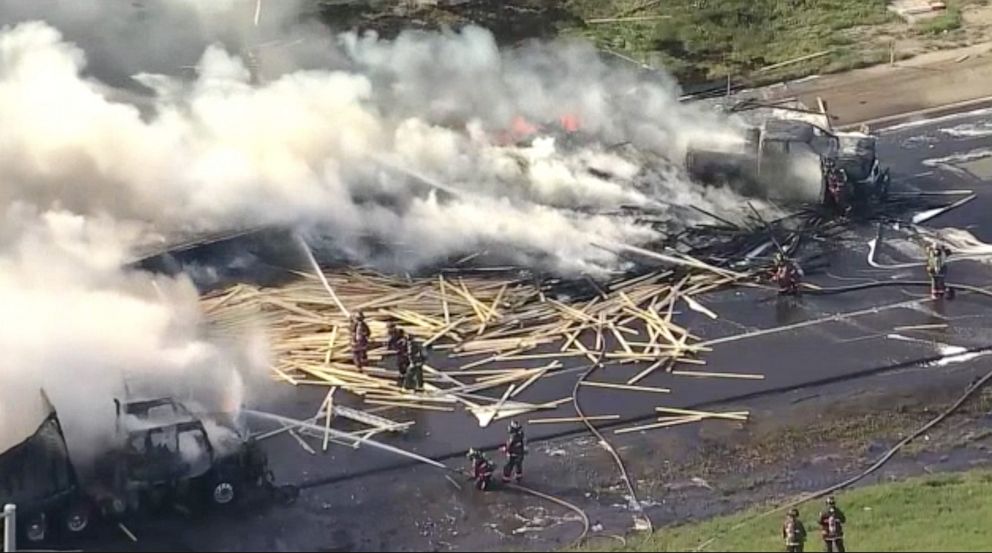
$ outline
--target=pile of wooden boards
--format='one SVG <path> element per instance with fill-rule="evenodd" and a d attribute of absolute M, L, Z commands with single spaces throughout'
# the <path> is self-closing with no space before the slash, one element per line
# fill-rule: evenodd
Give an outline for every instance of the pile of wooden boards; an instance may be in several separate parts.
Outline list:
<path fill-rule="evenodd" d="M 253 330 L 267 333 L 273 356 L 273 378 L 295 386 L 323 386 L 356 395 L 373 413 L 399 407 L 436 412 L 470 411 L 484 427 L 492 421 L 555 408 L 571 400 L 570 396 L 551 402 L 523 402 L 522 394 L 538 380 L 553 376 L 571 357 L 592 363 L 643 364 L 647 367 L 623 383 L 585 383 L 592 386 L 665 394 L 668 390 L 636 385 L 657 369 L 673 371 L 676 366 L 706 364 L 699 356 L 708 351 L 698 337 L 672 320 L 685 307 L 713 318 L 718 316 L 693 297 L 734 283 L 740 276 L 698 267 L 687 275 L 676 278 L 672 271 L 658 270 L 601 287 L 595 297 L 581 302 L 557 300 L 531 279 L 519 279 L 511 272 L 425 278 L 402 278 L 351 269 L 326 271 L 320 276 L 300 273 L 298 281 L 271 289 L 240 285 L 204 296 L 202 303 L 212 333 L 240 335 Z M 424 392 L 410 392 L 400 387 L 385 345 L 387 321 L 393 321 L 430 348 Z M 370 366 L 361 371 L 351 362 L 350 315 L 362 310 L 371 329 Z M 430 365 L 442 355 L 459 365 L 442 371 Z M 496 390 L 492 398 L 480 392 Z"/>

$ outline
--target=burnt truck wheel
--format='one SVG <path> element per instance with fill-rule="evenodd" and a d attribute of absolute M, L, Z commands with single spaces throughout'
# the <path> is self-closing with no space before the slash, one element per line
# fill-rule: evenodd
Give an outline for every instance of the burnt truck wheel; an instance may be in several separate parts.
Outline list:
<path fill-rule="evenodd" d="M 36 544 L 45 541 L 48 533 L 48 525 L 45 515 L 40 515 L 29 520 L 24 528 L 24 534 L 27 541 Z"/>
<path fill-rule="evenodd" d="M 86 504 L 75 504 L 64 514 L 64 528 L 71 534 L 78 535 L 86 532 L 90 525 L 92 510 Z"/>
<path fill-rule="evenodd" d="M 210 490 L 210 501 L 215 505 L 224 507 L 234 504 L 238 498 L 239 492 L 238 488 L 233 480 L 225 479 L 214 482 Z"/>

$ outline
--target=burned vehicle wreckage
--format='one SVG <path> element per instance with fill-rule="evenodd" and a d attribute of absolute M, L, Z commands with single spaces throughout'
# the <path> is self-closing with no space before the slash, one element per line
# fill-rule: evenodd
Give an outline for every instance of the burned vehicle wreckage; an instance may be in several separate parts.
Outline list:
<path fill-rule="evenodd" d="M 171 398 L 158 398 L 151 400 L 116 402 L 118 448 L 105 454 L 96 464 L 96 496 L 103 512 L 118 516 L 157 508 L 169 502 L 178 502 L 194 506 L 209 503 L 219 506 L 235 504 L 248 489 L 268 488 L 272 481 L 265 455 L 252 440 L 244 438 L 236 426 L 223 415 L 198 416 L 186 405 Z"/>
<path fill-rule="evenodd" d="M 876 154 L 876 138 L 866 132 L 833 132 L 807 120 L 770 118 L 746 129 L 744 143 L 731 148 L 713 148 L 700 145 L 690 148 L 686 158 L 687 170 L 693 179 L 706 184 L 729 185 L 748 195 L 766 196 L 774 200 L 799 200 L 843 209 L 848 206 L 872 202 L 884 198 L 888 191 L 889 175 L 887 168 L 883 170 Z"/>
<path fill-rule="evenodd" d="M 92 467 L 92 476 L 81 478 L 70 455 L 58 416 L 53 408 L 32 436 L 0 454 L 0 502 L 18 505 L 18 533 L 30 543 L 59 541 L 86 533 L 99 521 L 118 522 L 169 506 L 181 506 L 186 510 L 208 508 L 230 508 L 254 497 L 289 501 L 296 497 L 293 490 L 275 487 L 266 456 L 252 439 L 244 437 L 236 425 L 224 415 L 200 414 L 182 402 L 169 398 L 157 398 L 152 400 L 116 401 L 116 444 L 99 457 Z"/>

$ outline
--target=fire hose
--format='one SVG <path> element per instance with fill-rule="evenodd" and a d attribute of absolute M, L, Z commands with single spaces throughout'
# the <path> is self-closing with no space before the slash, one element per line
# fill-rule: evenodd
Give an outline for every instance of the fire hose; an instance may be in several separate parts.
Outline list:
<path fill-rule="evenodd" d="M 832 295 L 877 288 L 896 286 L 921 286 L 930 287 L 932 283 L 929 281 L 872 281 L 843 287 L 825 288 L 808 288 L 803 290 L 802 294 L 817 295 Z M 978 287 L 969 285 L 948 283 L 946 288 L 966 291 L 990 297 L 992 297 L 992 291 Z"/>
<path fill-rule="evenodd" d="M 574 549 L 582 545 L 585 541 L 591 529 L 591 525 L 588 515 L 579 507 L 565 500 L 558 497 L 535 490 L 517 483 L 513 483 L 505 482 L 503 485 L 507 488 L 528 494 L 558 505 L 572 511 L 579 516 L 579 522 L 583 525 L 583 529 L 580 535 L 573 541 L 569 547 Z M 464 476 L 469 474 L 449 467 L 445 467 L 445 471 Z"/>
<path fill-rule="evenodd" d="M 617 467 L 629 494 L 628 500 L 631 506 L 648 532 L 653 532 L 653 526 L 649 517 L 644 514 L 643 507 L 637 497 L 636 491 L 627 471 L 624 463 L 614 447 L 610 444 L 602 433 L 591 423 L 582 410 L 578 397 L 581 386 L 596 370 L 602 366 L 602 360 L 605 353 L 605 346 L 598 352 L 599 356 L 576 382 L 573 389 L 572 400 L 577 415 L 590 432 L 598 439 L 601 446 L 609 453 Z"/>

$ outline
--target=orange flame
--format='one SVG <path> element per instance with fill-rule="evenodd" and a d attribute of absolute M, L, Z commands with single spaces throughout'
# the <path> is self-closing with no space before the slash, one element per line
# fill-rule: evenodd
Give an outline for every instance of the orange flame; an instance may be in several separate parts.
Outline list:
<path fill-rule="evenodd" d="M 538 127 L 531 123 L 525 118 L 521 116 L 515 116 L 511 124 L 511 132 L 515 137 L 524 138 L 535 134 L 539 131 Z"/>
<path fill-rule="evenodd" d="M 581 124 L 579 119 L 577 115 L 571 114 L 565 114 L 560 117 L 560 122 L 563 129 L 567 132 L 572 133 L 577 132 L 581 129 Z"/>

